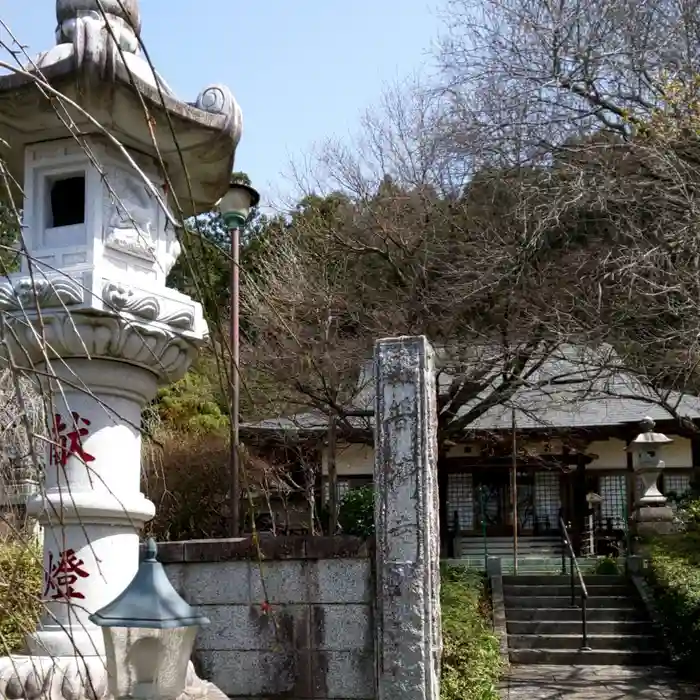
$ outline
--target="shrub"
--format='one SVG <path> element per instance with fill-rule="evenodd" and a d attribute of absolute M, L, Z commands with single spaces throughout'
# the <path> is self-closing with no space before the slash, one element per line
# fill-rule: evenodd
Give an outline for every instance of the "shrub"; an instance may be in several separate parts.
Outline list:
<path fill-rule="evenodd" d="M 28 543 L 9 536 L 0 541 L 0 655 L 21 651 L 24 644 L 25 635 L 35 628 L 41 611 L 40 597 L 43 580 L 43 571 L 40 547 L 34 543 Z"/>
<path fill-rule="evenodd" d="M 212 377 L 211 372 L 207 373 L 193 369 L 177 382 L 159 390 L 157 399 L 152 407 L 157 413 L 159 418 L 169 429 L 196 434 L 209 434 L 213 433 L 224 434 L 229 420 L 228 416 L 222 409 L 221 389 L 216 380 L 216 376 Z"/>
<path fill-rule="evenodd" d="M 611 556 L 606 556 L 598 561 L 596 565 L 593 573 L 597 575 L 618 575 L 620 571 L 618 564 L 615 558 Z"/>
<path fill-rule="evenodd" d="M 341 502 L 338 513 L 338 521 L 343 534 L 352 535 L 367 538 L 372 536 L 375 532 L 374 513 L 374 488 L 370 485 L 350 490 L 344 497 Z"/>
<path fill-rule="evenodd" d="M 498 700 L 498 683 L 502 668 L 498 639 L 493 635 L 489 603 L 485 591 L 485 578 L 478 573 L 450 567 L 442 571 L 441 596 L 443 645 L 440 694 L 441 700 Z"/>
<path fill-rule="evenodd" d="M 648 571 L 649 581 L 654 591 L 657 605 L 669 639 L 672 643 L 675 659 L 684 675 L 694 678 L 700 678 L 700 670 L 697 665 L 697 660 L 700 653 L 700 532 L 693 531 L 669 536 L 653 541 L 650 546 L 650 565 Z"/>
<path fill-rule="evenodd" d="M 225 537 L 228 533 L 228 513 L 227 492 L 229 483 L 228 468 L 228 443 L 225 437 L 172 432 L 159 434 L 159 444 L 147 443 L 144 448 L 144 479 L 143 488 L 146 494 L 156 505 L 156 516 L 147 526 L 147 534 L 161 540 L 198 539 Z"/>
<path fill-rule="evenodd" d="M 228 537 L 230 533 L 230 454 L 228 437 L 217 434 L 179 432 L 159 430 L 157 440 L 144 443 L 144 459 L 143 490 L 156 506 L 156 516 L 146 527 L 147 534 L 161 540 L 180 540 Z M 264 529 L 264 521 L 274 520 L 279 531 L 308 524 L 308 497 L 296 487 L 287 462 L 261 458 L 242 447 L 240 466 L 242 499 L 241 504 L 241 516 L 246 528 L 254 518 L 258 527 Z"/>
<path fill-rule="evenodd" d="M 696 494 L 690 494 L 679 499 L 668 499 L 676 502 L 677 506 L 676 511 L 676 518 L 678 527 L 680 531 L 691 530 L 698 530 L 700 527 L 700 501 Z"/>

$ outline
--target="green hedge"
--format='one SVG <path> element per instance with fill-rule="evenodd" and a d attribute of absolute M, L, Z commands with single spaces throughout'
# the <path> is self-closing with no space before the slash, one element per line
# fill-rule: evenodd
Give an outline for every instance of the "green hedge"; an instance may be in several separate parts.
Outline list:
<path fill-rule="evenodd" d="M 443 647 L 440 700 L 498 700 L 498 682 L 503 669 L 499 649 L 499 642 L 493 632 L 490 607 L 486 593 L 484 577 L 478 573 L 450 567 L 442 570 L 441 593 Z"/>
<path fill-rule="evenodd" d="M 43 575 L 41 560 L 41 549 L 36 545 L 7 539 L 0 542 L 0 655 L 22 650 L 25 635 L 36 627 L 41 608 L 40 598 Z"/>
<path fill-rule="evenodd" d="M 664 624 L 666 633 L 673 646 L 674 657 L 684 675 L 695 679 L 700 678 L 700 668 L 697 663 L 700 656 L 700 532 L 690 532 L 663 537 L 650 544 L 650 565 L 648 571 L 648 577 L 654 591 L 657 606 Z"/>

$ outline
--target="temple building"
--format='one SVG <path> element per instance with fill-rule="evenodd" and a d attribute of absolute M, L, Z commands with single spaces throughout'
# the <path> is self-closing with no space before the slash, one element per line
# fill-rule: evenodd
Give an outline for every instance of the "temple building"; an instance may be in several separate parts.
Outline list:
<path fill-rule="evenodd" d="M 659 430 L 674 440 L 664 450 L 665 468 L 659 488 L 673 500 L 690 491 L 694 469 L 700 467 L 700 436 L 694 436 L 700 423 L 700 397 L 669 391 L 658 393 L 631 373 L 607 350 L 603 361 L 600 351 L 593 352 L 565 345 L 540 362 L 505 400 L 490 406 L 459 432 L 439 441 L 438 470 L 443 554 L 456 557 L 473 556 L 482 550 L 485 536 L 496 543 L 513 538 L 515 522 L 523 548 L 533 553 L 550 551 L 557 546 L 560 516 L 570 525 L 575 546 L 582 552 L 583 536 L 592 509 L 595 523 L 595 552 L 610 553 L 625 536 L 628 515 L 632 512 L 637 487 L 632 470 L 632 456 L 627 446 L 638 434 L 640 420 L 649 415 Z M 340 418 L 334 459 L 339 500 L 351 489 L 371 483 L 374 461 L 372 417 L 358 414 L 370 413 L 374 387 L 369 366 L 359 372 L 358 389 L 345 417 Z M 246 443 L 259 449 L 290 449 L 318 463 L 320 501 L 328 500 L 328 417 L 320 412 L 311 411 L 244 425 L 241 433 Z M 440 372 L 438 404 L 443 412 L 456 375 L 447 366 Z M 457 408 L 456 419 L 472 411 L 499 386 L 496 370 L 490 385 L 478 397 Z"/>

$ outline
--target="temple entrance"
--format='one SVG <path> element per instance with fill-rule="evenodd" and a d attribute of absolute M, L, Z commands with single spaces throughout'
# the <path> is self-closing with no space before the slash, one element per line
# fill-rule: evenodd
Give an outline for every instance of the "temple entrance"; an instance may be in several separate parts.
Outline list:
<path fill-rule="evenodd" d="M 481 532 L 483 519 L 487 536 L 513 536 L 513 519 L 511 493 L 511 485 L 512 473 L 507 469 L 474 470 L 474 494 L 475 530 Z M 519 534 L 532 534 L 535 528 L 534 489 L 533 472 L 518 470 L 517 477 L 517 494 L 518 500 L 517 517 Z"/>
<path fill-rule="evenodd" d="M 511 533 L 510 523 L 509 475 L 506 470 L 485 470 L 474 472 L 474 491 L 476 522 L 477 528 L 481 529 L 483 521 L 487 536 L 505 536 Z"/>

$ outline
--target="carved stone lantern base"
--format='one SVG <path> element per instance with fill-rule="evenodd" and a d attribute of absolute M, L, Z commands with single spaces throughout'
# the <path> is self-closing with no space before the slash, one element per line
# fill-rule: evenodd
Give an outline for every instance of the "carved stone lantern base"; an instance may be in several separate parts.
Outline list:
<path fill-rule="evenodd" d="M 11 700 L 99 700 L 108 698 L 108 689 L 106 663 L 104 658 L 98 656 L 68 657 L 28 656 L 0 657 L 0 698 Z M 178 700 L 198 699 L 217 700 L 227 700 L 227 696 L 215 685 L 198 677 L 191 662 L 188 668 L 186 688 Z"/>
<path fill-rule="evenodd" d="M 659 505 L 657 506 L 647 506 L 638 508 L 634 513 L 632 517 L 632 524 L 634 534 L 642 538 L 648 538 L 672 533 L 674 529 L 674 521 L 675 517 L 672 508 L 667 505 Z"/>

